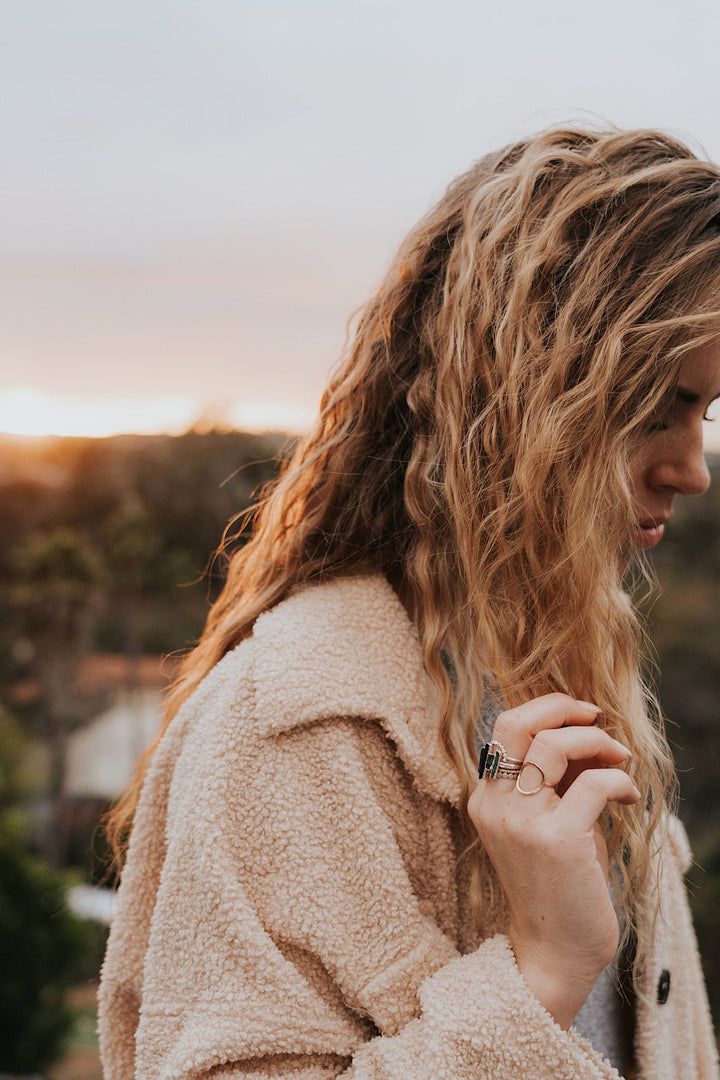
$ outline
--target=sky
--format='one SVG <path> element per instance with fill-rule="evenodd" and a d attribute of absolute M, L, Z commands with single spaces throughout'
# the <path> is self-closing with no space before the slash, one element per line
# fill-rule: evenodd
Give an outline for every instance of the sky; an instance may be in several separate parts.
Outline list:
<path fill-rule="evenodd" d="M 656 126 L 680 135 L 720 160 L 717 59 L 720 7 L 715 0 L 607 0 L 603 5 L 555 0 L 124 0 L 122 5 L 86 0 L 25 0 L 1 5 L 0 25 L 0 431 L 98 435 L 121 430 L 181 430 L 193 423 L 234 423 L 251 428 L 302 428 L 311 420 L 328 372 L 339 356 L 350 315 L 372 294 L 404 233 L 442 192 L 448 181 L 485 152 L 533 130 L 566 120 L 607 120 L 625 127 Z"/>

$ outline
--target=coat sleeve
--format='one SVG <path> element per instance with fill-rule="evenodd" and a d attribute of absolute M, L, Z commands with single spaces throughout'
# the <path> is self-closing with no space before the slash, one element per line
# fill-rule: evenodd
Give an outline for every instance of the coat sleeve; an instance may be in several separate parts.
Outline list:
<path fill-rule="evenodd" d="M 477 950 L 462 957 L 407 854 L 423 840 L 422 801 L 379 723 L 336 718 L 268 738 L 248 735 L 222 740 L 207 754 L 200 735 L 189 740 L 176 769 L 167 817 L 167 847 L 149 933 L 135 1046 L 135 1074 L 143 1080 L 170 1080 L 291 1077 L 295 1080 L 439 1080 L 609 1080 L 619 1074 L 576 1034 L 564 1032 L 534 997 L 519 973 L 507 939 L 500 934 L 483 942 Z M 106 987 L 106 1024 L 112 1024 L 112 984 Z M 122 948 L 120 927 L 115 949 Z"/>

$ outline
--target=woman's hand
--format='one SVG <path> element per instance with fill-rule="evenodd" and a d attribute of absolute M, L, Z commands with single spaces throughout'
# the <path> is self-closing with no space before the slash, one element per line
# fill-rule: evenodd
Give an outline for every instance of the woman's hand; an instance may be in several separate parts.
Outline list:
<path fill-rule="evenodd" d="M 618 945 L 619 927 L 608 888 L 608 853 L 597 821 L 609 800 L 631 805 L 641 797 L 628 775 L 616 767 L 627 760 L 630 751 L 593 724 L 600 709 L 562 694 L 549 694 L 498 715 L 492 737 L 504 746 L 507 756 L 538 765 L 523 771 L 521 785 L 531 792 L 544 778 L 545 784 L 534 794 L 522 795 L 513 779 L 482 779 L 469 799 L 468 811 L 506 893 L 510 909 L 509 937 L 521 972 L 537 997 L 562 1027 L 569 1027 L 604 967 L 612 960 Z"/>

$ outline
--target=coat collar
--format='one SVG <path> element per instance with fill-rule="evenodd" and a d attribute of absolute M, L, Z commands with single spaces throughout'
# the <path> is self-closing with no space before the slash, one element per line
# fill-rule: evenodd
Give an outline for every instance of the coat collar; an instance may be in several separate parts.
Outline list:
<path fill-rule="evenodd" d="M 304 587 L 258 619 L 255 628 L 258 719 L 268 733 L 282 733 L 325 718 L 354 716 L 378 720 L 398 748 L 399 756 L 421 790 L 435 798 L 457 804 L 460 793 L 459 779 L 440 746 L 437 734 L 439 711 L 435 689 L 425 671 L 416 632 L 395 592 L 383 576 L 376 574 L 339 577 Z"/>

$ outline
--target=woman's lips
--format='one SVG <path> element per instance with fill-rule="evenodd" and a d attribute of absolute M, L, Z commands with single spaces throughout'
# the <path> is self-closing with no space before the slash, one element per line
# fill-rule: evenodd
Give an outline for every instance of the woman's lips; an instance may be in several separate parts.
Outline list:
<path fill-rule="evenodd" d="M 665 528 L 665 523 L 644 522 L 637 525 L 634 530 L 636 546 L 640 548 L 650 548 L 656 546 L 662 538 Z"/>

